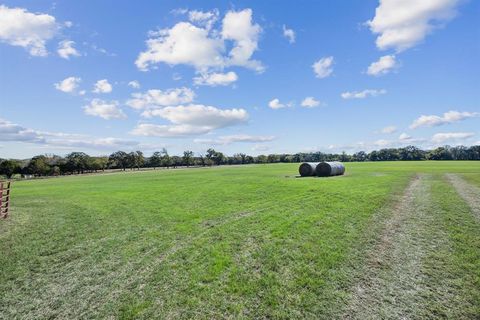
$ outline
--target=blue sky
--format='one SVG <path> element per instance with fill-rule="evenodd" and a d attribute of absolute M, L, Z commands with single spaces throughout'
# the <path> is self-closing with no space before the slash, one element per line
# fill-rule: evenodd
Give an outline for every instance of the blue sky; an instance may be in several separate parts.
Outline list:
<path fill-rule="evenodd" d="M 116 150 L 143 150 L 147 155 L 165 146 L 174 155 L 188 149 L 200 153 L 211 147 L 229 154 L 244 152 L 249 154 L 290 153 L 305 151 L 351 152 L 414 144 L 427 149 L 440 145 L 480 144 L 480 62 L 480 41 L 479 2 L 451 0 L 400 1 L 384 0 L 380 1 L 145 1 L 141 2 L 113 1 L 0 1 L 0 158 L 22 158 L 45 153 L 65 154 L 72 151 L 85 151 L 92 155 L 107 154 Z"/>

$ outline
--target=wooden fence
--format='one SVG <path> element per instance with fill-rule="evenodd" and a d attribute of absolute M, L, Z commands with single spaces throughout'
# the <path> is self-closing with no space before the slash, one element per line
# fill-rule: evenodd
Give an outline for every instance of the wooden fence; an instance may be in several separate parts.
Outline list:
<path fill-rule="evenodd" d="M 11 182 L 9 181 L 0 181 L 0 218 L 7 218 L 7 217 L 9 213 L 10 191 L 11 187 Z"/>

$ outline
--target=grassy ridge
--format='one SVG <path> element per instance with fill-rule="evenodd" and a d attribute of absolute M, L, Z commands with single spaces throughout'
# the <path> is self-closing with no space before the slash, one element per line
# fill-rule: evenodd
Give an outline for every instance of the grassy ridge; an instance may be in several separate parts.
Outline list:
<path fill-rule="evenodd" d="M 438 174 L 453 172 L 474 176 L 480 164 L 472 162 L 396 162 L 392 163 L 348 163 L 346 176 L 323 179 L 315 178 L 296 179 L 297 164 L 261 165 L 183 170 L 163 170 L 146 172 L 77 177 L 18 182 L 13 186 L 11 219 L 0 222 L 0 317 L 75 317 L 99 318 L 109 315 L 126 318 L 138 317 L 217 318 L 229 316 L 251 318 L 265 317 L 296 318 L 338 315 L 348 299 L 356 262 L 360 262 L 367 248 L 358 244 L 369 242 L 381 220 L 377 213 L 400 193 L 417 171 Z M 460 242 L 460 250 L 469 243 Z"/>

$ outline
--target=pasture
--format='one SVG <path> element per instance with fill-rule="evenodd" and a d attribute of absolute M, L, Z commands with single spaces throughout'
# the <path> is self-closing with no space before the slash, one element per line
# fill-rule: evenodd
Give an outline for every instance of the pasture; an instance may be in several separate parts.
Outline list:
<path fill-rule="evenodd" d="M 422 162 L 346 163 L 346 175 L 326 178 L 296 178 L 299 164 L 279 164 L 150 171 L 67 177 L 14 182 L 10 217 L 0 222 L 0 319 L 105 318 L 179 318 L 218 319 L 222 318 L 327 319 L 366 319 L 431 318 L 478 319 L 480 309 L 480 162 Z"/>

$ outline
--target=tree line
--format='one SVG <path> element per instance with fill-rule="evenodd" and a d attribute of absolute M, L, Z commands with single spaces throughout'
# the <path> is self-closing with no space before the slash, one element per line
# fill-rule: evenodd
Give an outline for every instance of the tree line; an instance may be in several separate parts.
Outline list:
<path fill-rule="evenodd" d="M 403 148 L 387 148 L 368 152 L 361 151 L 350 155 L 344 152 L 340 154 L 316 152 L 289 154 L 275 154 L 252 156 L 242 153 L 238 153 L 228 157 L 222 153 L 211 148 L 204 153 L 195 155 L 191 150 L 184 151 L 182 156 L 170 155 L 166 149 L 155 152 L 149 157 L 145 157 L 141 151 L 129 152 L 117 151 L 108 156 L 91 156 L 82 152 L 73 152 L 63 157 L 56 155 L 39 155 L 27 160 L 5 159 L 0 159 L 0 175 L 10 178 L 17 173 L 26 176 L 52 176 L 89 173 L 103 171 L 109 169 L 128 170 L 140 170 L 140 168 L 173 168 L 180 167 L 226 165 L 260 163 L 290 163 L 305 162 L 338 161 L 346 162 L 379 161 L 440 160 L 480 160 L 480 146 L 473 146 L 469 147 L 461 146 L 452 147 L 448 146 L 441 147 L 431 150 L 423 150 L 413 146 L 408 146 Z"/>

